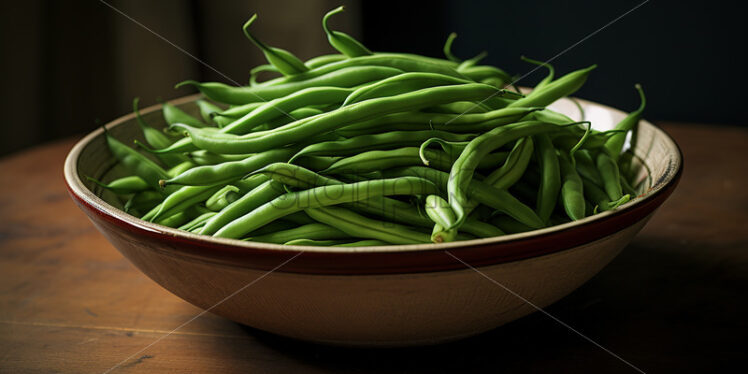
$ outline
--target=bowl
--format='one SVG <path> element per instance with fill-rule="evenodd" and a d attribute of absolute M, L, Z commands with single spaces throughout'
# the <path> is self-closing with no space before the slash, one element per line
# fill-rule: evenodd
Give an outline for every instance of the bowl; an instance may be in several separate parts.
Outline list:
<path fill-rule="evenodd" d="M 637 179 L 640 196 L 619 208 L 573 222 L 525 233 L 450 243 L 347 248 L 286 246 L 200 236 L 144 221 L 123 212 L 106 192 L 86 181 L 85 175 L 109 181 L 122 173 L 108 149 L 101 129 L 92 132 L 75 145 L 65 161 L 64 174 L 71 197 L 109 241 L 143 273 L 180 298 L 218 315 L 258 329 L 293 338 L 336 345 L 391 346 L 434 344 L 466 337 L 490 330 L 545 307 L 565 296 L 594 276 L 626 246 L 676 187 L 682 170 L 682 155 L 677 145 L 665 132 L 643 119 L 639 125 L 638 139 L 633 150 L 635 163 L 640 165 Z M 578 99 L 588 118 L 600 130 L 611 129 L 626 114 L 613 108 Z M 141 137 L 133 113 L 105 125 L 114 136 L 123 139 Z M 579 109 L 572 101 L 565 99 L 553 104 L 554 109 L 578 119 Z M 163 124 L 159 105 L 142 110 L 143 117 L 152 125 Z M 197 113 L 194 95 L 171 102 L 187 112 Z"/>

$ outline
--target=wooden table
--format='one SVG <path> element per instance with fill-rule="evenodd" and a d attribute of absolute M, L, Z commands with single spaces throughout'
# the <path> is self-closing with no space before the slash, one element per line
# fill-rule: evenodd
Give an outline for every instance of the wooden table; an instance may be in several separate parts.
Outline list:
<path fill-rule="evenodd" d="M 744 365 L 748 305 L 748 156 L 748 130 L 739 128 L 662 123 L 684 150 L 686 166 L 681 185 L 629 247 L 595 278 L 568 297 L 548 308 L 549 312 L 646 372 L 716 372 L 730 364 Z M 99 234 L 68 197 L 62 178 L 62 162 L 75 140 L 69 139 L 0 159 L 0 373 L 102 373 L 154 342 L 201 311 L 169 293 L 136 270 Z M 474 338 L 442 346 L 389 350 L 342 349 L 297 342 L 257 331 L 206 313 L 115 368 L 111 373 L 382 372 L 454 372 L 475 371 L 544 372 L 636 372 L 620 361 L 542 314 L 538 313 Z"/>

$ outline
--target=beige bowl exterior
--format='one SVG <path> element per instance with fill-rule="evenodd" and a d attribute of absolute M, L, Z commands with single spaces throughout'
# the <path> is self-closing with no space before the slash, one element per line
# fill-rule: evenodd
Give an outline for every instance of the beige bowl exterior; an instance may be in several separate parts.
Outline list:
<path fill-rule="evenodd" d="M 545 307 L 567 295 L 595 275 L 627 245 L 675 186 L 682 168 L 682 159 L 676 144 L 661 130 L 642 120 L 635 154 L 642 159 L 649 173 L 641 175 L 642 183 L 651 185 L 644 196 L 617 209 L 575 222 L 529 233 L 437 245 L 402 246 L 337 249 L 280 246 L 201 237 L 146 222 L 123 213 L 97 196 L 94 189 L 82 182 L 80 175 L 105 176 L 112 172 L 113 161 L 98 130 L 86 137 L 71 152 L 65 164 L 65 174 L 71 195 L 96 226 L 122 254 L 149 277 L 176 295 L 197 306 L 240 323 L 281 335 L 304 340 L 340 345 L 375 346 L 395 346 L 433 344 L 471 336 L 497 327 Z M 596 224 L 627 214 L 631 216 L 638 209 L 637 218 L 593 240 L 565 248 L 563 243 L 547 244 L 547 254 L 469 267 L 461 262 L 471 247 L 491 246 L 494 250 L 562 232 L 568 237 L 576 232 L 593 232 Z M 380 263 L 381 271 L 338 274 L 293 265 L 300 250 L 306 255 L 321 251 L 334 261 L 338 254 L 349 263 L 358 264 L 355 256 L 379 251 L 390 253 L 391 269 Z M 273 259 L 275 265 L 253 266 L 252 261 L 235 263 L 219 256 L 187 250 L 180 240 L 211 242 L 241 250 L 246 249 Z M 453 266 L 440 270 L 415 268 L 411 271 L 394 271 L 398 266 L 397 256 L 411 256 L 419 251 L 425 255 L 442 254 Z M 614 109 L 582 100 L 587 116 L 600 129 L 610 128 L 625 115 Z M 131 114 L 108 125 L 114 136 L 133 137 L 137 129 Z M 554 105 L 557 110 L 575 116 L 577 108 L 567 100 Z M 159 121 L 157 108 L 143 110 L 150 123 Z M 188 110 L 193 110 L 194 96 L 174 102 Z M 173 236 L 174 242 L 152 240 L 159 236 Z"/>

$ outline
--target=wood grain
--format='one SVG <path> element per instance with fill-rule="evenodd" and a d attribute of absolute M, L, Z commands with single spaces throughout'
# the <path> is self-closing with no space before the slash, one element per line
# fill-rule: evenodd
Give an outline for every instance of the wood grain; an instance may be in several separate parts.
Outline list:
<path fill-rule="evenodd" d="M 93 227 L 67 196 L 62 177 L 62 161 L 75 140 L 69 139 L 0 159 L 0 373 L 102 373 L 131 356 L 111 373 L 361 372 L 366 373 L 399 372 L 511 371 L 532 372 L 635 372 L 629 367 L 539 312 L 478 337 L 440 346 L 404 349 L 370 350 L 344 349 L 309 344 L 272 336 L 206 313 L 173 333 L 171 331 L 201 311 L 164 290 L 132 267 Z M 661 124 L 683 148 L 686 168 L 679 188 L 626 250 L 595 278 L 570 296 L 548 308 L 549 312 L 646 372 L 713 372 L 732 364 L 742 365 L 742 344 L 748 331 L 746 291 L 748 287 L 748 215 L 747 130 L 738 128 L 677 124 Z"/>

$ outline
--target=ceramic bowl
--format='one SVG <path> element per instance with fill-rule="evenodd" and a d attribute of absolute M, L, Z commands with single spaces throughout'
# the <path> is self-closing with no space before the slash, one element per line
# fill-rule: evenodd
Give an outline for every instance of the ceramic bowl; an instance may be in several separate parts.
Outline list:
<path fill-rule="evenodd" d="M 682 157 L 677 145 L 665 132 L 646 121 L 641 121 L 634 154 L 640 165 L 637 181 L 641 196 L 618 208 L 574 222 L 526 233 L 451 243 L 348 248 L 283 246 L 201 236 L 147 222 L 124 213 L 113 197 L 85 180 L 85 175 L 109 181 L 121 173 L 107 148 L 101 128 L 86 136 L 71 150 L 65 162 L 64 173 L 71 197 L 115 247 L 139 269 L 156 282 L 182 299 L 218 315 L 255 328 L 293 338 L 338 345 L 393 346 L 432 344 L 458 339 L 490 330 L 547 306 L 573 291 L 597 273 L 625 247 L 676 187 L 682 168 Z M 588 118 L 600 130 L 612 128 L 626 113 L 595 103 L 579 100 Z M 140 138 L 134 115 L 130 114 L 105 125 L 119 139 Z M 561 100 L 552 108 L 578 119 L 578 108 L 569 100 Z M 158 106 L 141 111 L 151 125 L 164 124 Z M 189 112 L 196 112 L 195 95 L 171 102 Z"/>

